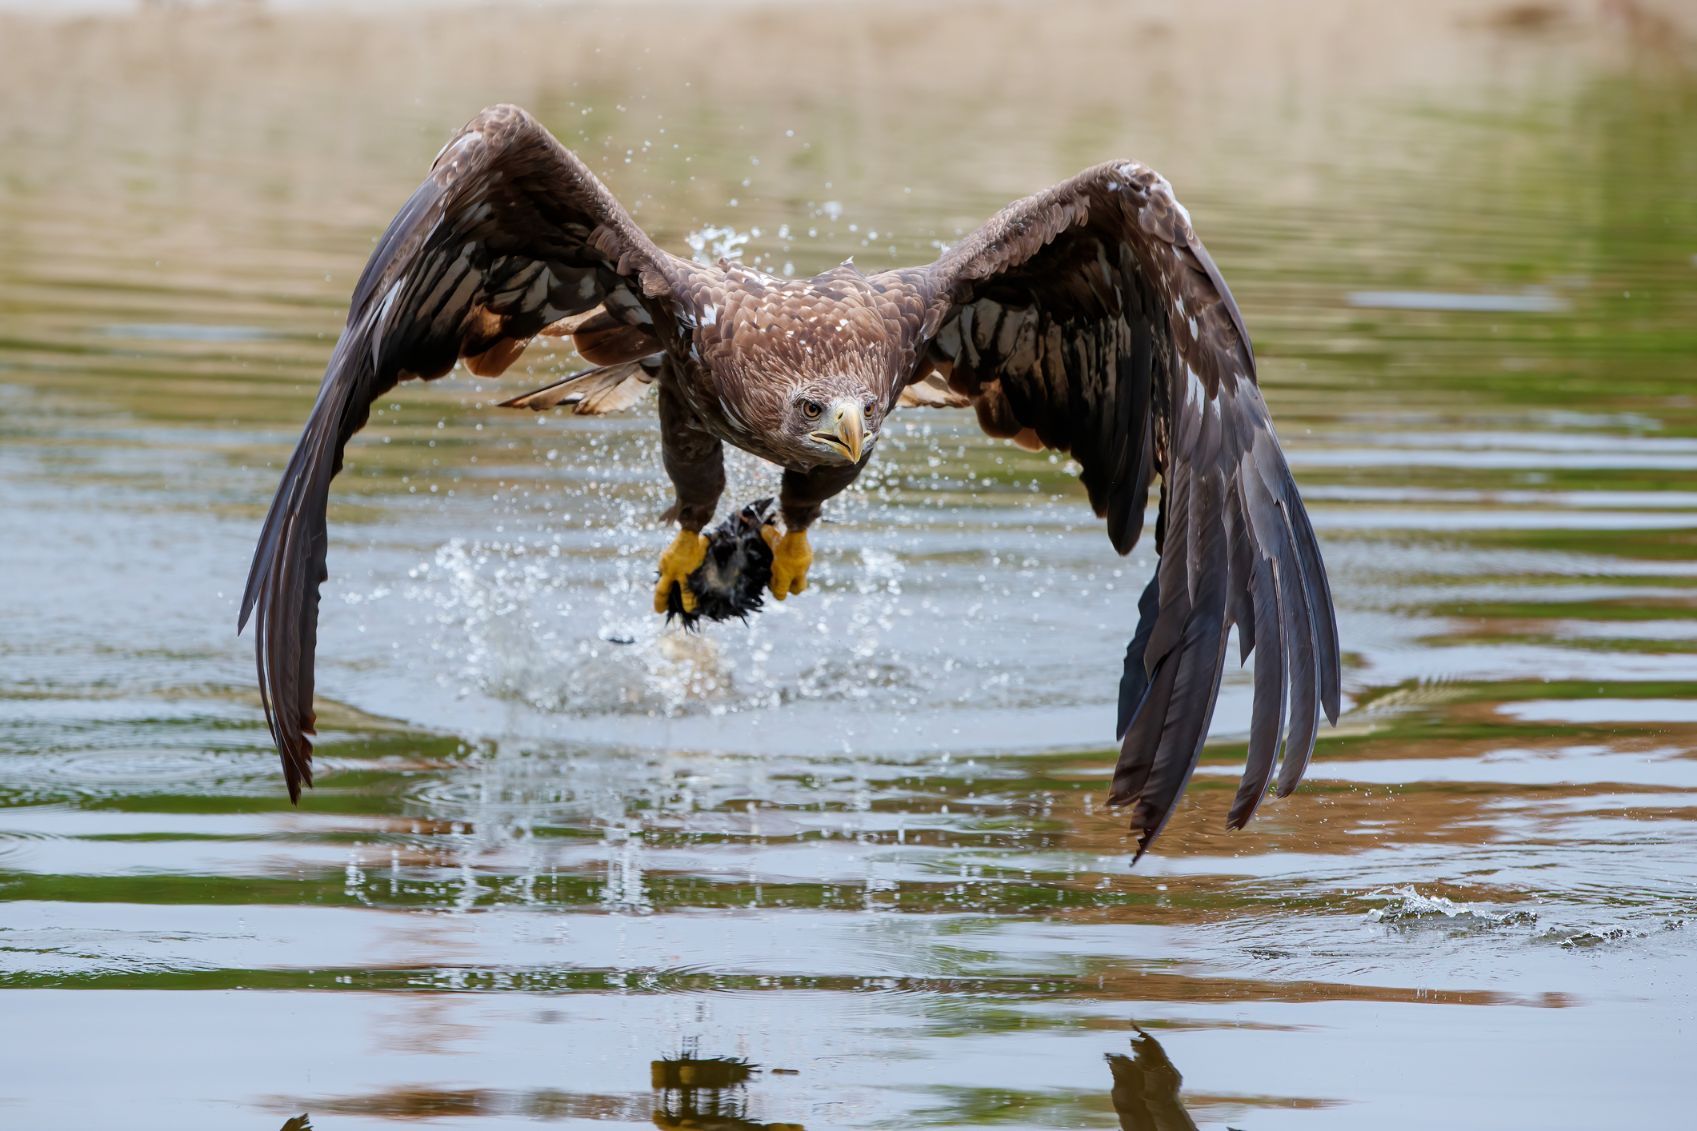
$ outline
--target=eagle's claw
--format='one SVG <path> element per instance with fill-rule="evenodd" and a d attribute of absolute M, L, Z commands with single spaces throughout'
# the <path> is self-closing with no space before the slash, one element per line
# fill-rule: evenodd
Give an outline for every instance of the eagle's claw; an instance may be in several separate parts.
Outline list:
<path fill-rule="evenodd" d="M 802 593 L 807 587 L 807 575 L 813 556 L 805 530 L 791 530 L 780 537 L 774 525 L 762 527 L 761 534 L 772 551 L 770 590 L 775 599 L 782 601 L 789 595 Z"/>
<path fill-rule="evenodd" d="M 677 585 L 683 607 L 686 612 L 696 612 L 697 599 L 687 583 L 687 579 L 704 561 L 708 546 L 708 538 L 698 532 L 681 529 L 661 557 L 659 563 L 659 577 L 655 587 L 653 604 L 655 613 L 667 613 L 669 592 L 673 584 Z"/>

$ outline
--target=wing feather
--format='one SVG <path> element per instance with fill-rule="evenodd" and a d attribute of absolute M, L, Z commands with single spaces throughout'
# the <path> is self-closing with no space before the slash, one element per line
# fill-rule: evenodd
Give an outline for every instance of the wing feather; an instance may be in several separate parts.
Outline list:
<path fill-rule="evenodd" d="M 428 176 L 389 224 L 355 286 L 346 325 L 334 349 L 310 415 L 264 521 L 241 603 L 238 632 L 252 619 L 262 700 L 293 800 L 312 779 L 314 660 L 320 584 L 327 578 L 327 508 L 331 480 L 341 470 L 346 442 L 367 422 L 373 402 L 405 378 L 439 378 L 463 356 L 475 373 L 498 374 L 544 327 L 603 305 L 641 313 L 644 300 L 668 296 L 673 262 L 640 232 L 607 190 L 535 120 L 516 107 L 498 105 L 475 117 L 439 154 Z M 633 330 L 648 314 L 633 315 L 616 327 L 590 327 L 635 356 L 660 349 L 651 329 Z"/>
<path fill-rule="evenodd" d="M 908 407 L 962 408 L 971 405 L 970 398 L 953 390 L 944 375 L 932 368 L 926 375 L 908 383 L 899 393 L 898 404 Z"/>
<path fill-rule="evenodd" d="M 576 415 L 600 415 L 622 410 L 636 404 L 657 379 L 664 357 L 662 353 L 636 360 L 579 371 L 548 385 L 499 403 L 500 407 L 523 408 L 541 411 L 564 405 L 570 406 Z"/>
<path fill-rule="evenodd" d="M 949 371 L 951 387 L 972 399 L 984 430 L 999 437 L 1030 434 L 1077 459 L 1089 498 L 1118 552 L 1128 553 L 1141 534 L 1149 490 L 1157 473 L 1163 486 L 1156 536 L 1160 563 L 1143 595 L 1120 686 L 1119 751 L 1109 802 L 1130 807 L 1140 857 L 1166 826 L 1199 758 L 1218 695 L 1231 628 L 1238 628 L 1242 661 L 1256 656 L 1249 745 L 1243 780 L 1227 821 L 1235 829 L 1247 822 L 1274 779 L 1281 797 L 1297 786 L 1312 754 L 1320 712 L 1336 723 L 1340 695 L 1339 648 L 1331 595 L 1320 551 L 1258 388 L 1251 340 L 1230 290 L 1163 178 L 1140 164 L 1120 162 L 1101 166 L 1007 208 L 933 264 L 919 283 L 929 303 L 927 362 Z M 913 279 L 912 271 L 890 273 L 891 285 Z"/>

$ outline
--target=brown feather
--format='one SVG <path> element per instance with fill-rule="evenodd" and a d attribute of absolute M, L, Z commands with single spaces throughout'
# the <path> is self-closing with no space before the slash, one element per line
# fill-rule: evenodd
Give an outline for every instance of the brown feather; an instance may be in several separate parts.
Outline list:
<path fill-rule="evenodd" d="M 479 377 L 497 377 L 506 371 L 524 351 L 530 339 L 514 339 L 502 338 L 483 352 L 466 356 L 463 361 L 469 371 Z"/>
<path fill-rule="evenodd" d="M 1034 452 L 1044 450 L 1045 444 L 1035 430 L 1027 426 L 1009 438 L 1015 445 L 1025 450 Z"/>
<path fill-rule="evenodd" d="M 571 333 L 574 347 L 585 360 L 598 365 L 613 365 L 657 353 L 661 346 L 650 325 L 633 325 L 621 320 L 611 311 L 603 309 L 578 325 Z"/>
<path fill-rule="evenodd" d="M 606 310 L 605 306 L 596 306 L 589 310 L 553 322 L 544 327 L 538 334 L 548 337 L 572 337 L 578 329 L 591 320 L 604 315 Z"/>
<path fill-rule="evenodd" d="M 969 396 L 951 388 L 943 375 L 933 369 L 926 377 L 909 383 L 902 388 L 897 401 L 899 406 L 909 407 L 960 408 L 969 406 L 972 402 Z"/>

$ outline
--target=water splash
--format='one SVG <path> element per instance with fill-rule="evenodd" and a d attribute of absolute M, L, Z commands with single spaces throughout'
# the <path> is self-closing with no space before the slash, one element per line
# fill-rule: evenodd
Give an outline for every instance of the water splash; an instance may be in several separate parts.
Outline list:
<path fill-rule="evenodd" d="M 1683 916 L 1675 915 L 1660 919 L 1659 927 L 1650 929 L 1624 925 L 1586 929 L 1575 932 L 1553 928 L 1545 933 L 1565 950 L 1578 951 L 1650 939 L 1657 934 L 1684 930 L 1688 920 Z"/>
<path fill-rule="evenodd" d="M 1462 927 L 1484 929 L 1531 926 L 1537 922 L 1537 912 L 1527 909 L 1493 910 L 1483 904 L 1454 901 L 1446 897 L 1421 894 L 1411 884 L 1371 893 L 1365 898 L 1384 900 L 1386 905 L 1369 911 L 1365 917 L 1370 921 L 1399 926 L 1417 926 L 1425 924 L 1451 924 Z"/>
<path fill-rule="evenodd" d="M 633 615 L 649 564 L 626 552 L 602 563 L 597 578 L 563 567 L 558 554 L 521 546 L 454 539 L 412 571 L 405 595 L 425 606 L 435 628 L 430 645 L 463 695 L 475 690 L 498 700 L 519 702 L 549 714 L 677 713 L 695 705 L 719 702 L 735 694 L 736 682 L 718 643 L 709 637 L 667 630 L 659 618 Z"/>
<path fill-rule="evenodd" d="M 731 226 L 706 225 L 691 232 L 684 238 L 692 253 L 692 258 L 698 263 L 709 265 L 721 260 L 740 261 L 748 241 L 759 232 L 742 232 Z"/>

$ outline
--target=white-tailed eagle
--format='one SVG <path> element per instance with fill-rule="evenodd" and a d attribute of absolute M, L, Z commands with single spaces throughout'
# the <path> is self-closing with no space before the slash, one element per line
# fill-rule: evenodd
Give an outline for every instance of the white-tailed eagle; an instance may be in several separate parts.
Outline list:
<path fill-rule="evenodd" d="M 660 250 L 580 161 L 522 109 L 499 105 L 478 115 L 438 154 L 430 174 L 384 232 L 359 281 L 315 403 L 265 521 L 240 609 L 240 626 L 254 618 L 260 686 L 292 799 L 312 780 L 313 672 L 319 587 L 326 578 L 327 496 L 347 444 L 379 397 L 403 380 L 438 378 L 460 361 L 475 375 L 500 375 L 538 334 L 565 334 L 594 368 L 506 403 L 592 412 L 627 406 L 653 385 L 679 532 L 661 557 L 654 608 L 695 601 L 684 582 L 704 561 L 708 524 L 723 490 L 722 447 L 728 443 L 782 466 L 781 535 L 770 526 L 772 594 L 780 600 L 805 590 L 811 555 L 806 532 L 826 501 L 851 484 L 872 454 L 888 414 L 903 404 L 970 404 L 986 433 L 1071 455 L 1116 551 L 1129 553 L 1142 532 L 1149 488 L 1159 479 L 1158 566 L 1143 595 L 1119 690 L 1120 751 L 1108 800 L 1131 807 L 1141 855 L 1164 827 L 1199 757 L 1215 704 L 1232 626 L 1256 664 L 1247 766 L 1228 823 L 1245 825 L 1276 776 L 1280 796 L 1295 788 L 1311 756 L 1321 711 L 1335 723 L 1339 705 L 1339 646 L 1324 564 L 1258 386 L 1250 339 L 1232 295 L 1164 178 L 1134 161 L 1103 164 L 1006 208 L 930 265 L 866 275 L 849 263 L 808 279 L 779 278 L 735 263 L 703 265 Z"/>

